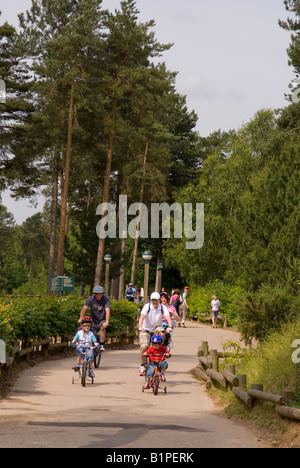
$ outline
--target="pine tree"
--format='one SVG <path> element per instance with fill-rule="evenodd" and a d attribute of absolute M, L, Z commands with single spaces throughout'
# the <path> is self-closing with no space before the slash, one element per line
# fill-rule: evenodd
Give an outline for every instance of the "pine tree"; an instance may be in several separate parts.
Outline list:
<path fill-rule="evenodd" d="M 40 54 L 34 64 L 33 69 L 35 73 L 39 78 L 35 89 L 38 93 L 41 109 L 41 117 L 44 123 L 44 132 L 48 130 L 51 137 L 50 150 L 52 170 L 60 172 L 54 172 L 53 181 L 54 193 L 56 192 L 57 178 L 60 173 L 61 189 L 60 228 L 57 263 L 57 274 L 62 276 L 64 267 L 64 252 L 65 238 L 67 230 L 69 189 L 71 168 L 71 159 L 75 129 L 77 138 L 85 131 L 78 125 L 77 112 L 90 107 L 85 95 L 90 93 L 89 88 L 92 78 L 96 76 L 96 67 L 91 72 L 91 66 L 95 61 L 95 57 L 101 42 L 101 23 L 103 14 L 99 7 L 101 0 L 57 0 L 53 1 L 45 0 L 33 0 L 31 10 L 22 19 L 22 25 L 27 34 L 36 40 L 36 49 Z"/>
<path fill-rule="evenodd" d="M 151 58 L 160 55 L 164 50 L 168 49 L 171 45 L 162 45 L 157 42 L 151 29 L 154 25 L 153 21 L 143 24 L 137 22 L 139 12 L 135 6 L 136 2 L 133 0 L 121 1 L 121 10 L 116 10 L 115 13 L 110 15 L 107 21 L 108 36 L 105 42 L 105 48 L 104 79 L 108 87 L 108 92 L 107 97 L 110 108 L 110 115 L 107 124 L 107 137 L 108 141 L 107 152 L 107 156 L 102 204 L 109 203 L 110 178 L 113 160 L 113 156 L 116 134 L 116 129 L 119 117 L 119 106 L 122 98 L 129 93 L 133 93 L 137 76 L 142 70 L 151 67 Z M 95 276 L 95 284 L 99 284 L 101 280 L 102 269 L 104 253 L 105 239 L 100 238 L 99 243 Z"/>

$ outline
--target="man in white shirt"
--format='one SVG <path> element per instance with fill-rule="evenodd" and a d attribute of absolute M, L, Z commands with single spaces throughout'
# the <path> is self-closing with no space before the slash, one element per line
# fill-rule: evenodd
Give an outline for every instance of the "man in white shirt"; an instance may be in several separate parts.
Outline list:
<path fill-rule="evenodd" d="M 139 338 L 140 344 L 141 364 L 139 372 L 140 375 L 145 375 L 145 367 L 146 357 L 142 355 L 147 351 L 150 345 L 151 334 L 158 328 L 162 326 L 162 320 L 164 316 L 167 321 L 169 326 L 168 332 L 172 331 L 172 323 L 168 308 L 160 303 L 160 294 L 155 292 L 151 296 L 151 303 L 146 304 L 143 308 L 141 314 L 139 321 Z"/>

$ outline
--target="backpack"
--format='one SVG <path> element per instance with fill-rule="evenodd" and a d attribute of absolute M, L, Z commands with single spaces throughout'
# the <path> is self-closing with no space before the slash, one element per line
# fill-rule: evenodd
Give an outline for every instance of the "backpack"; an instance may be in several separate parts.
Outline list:
<path fill-rule="evenodd" d="M 131 287 L 127 289 L 126 296 L 131 296 L 129 297 L 133 296 L 134 292 L 133 288 Z"/>
<path fill-rule="evenodd" d="M 164 315 L 163 307 L 162 304 L 159 304 L 161 311 L 162 315 Z M 148 309 L 147 314 L 150 313 L 151 306 L 151 302 L 147 304 L 149 305 Z"/>
<path fill-rule="evenodd" d="M 179 306 L 180 304 L 180 299 L 178 296 L 176 299 L 172 301 L 171 306 L 175 307 L 176 310 Z"/>

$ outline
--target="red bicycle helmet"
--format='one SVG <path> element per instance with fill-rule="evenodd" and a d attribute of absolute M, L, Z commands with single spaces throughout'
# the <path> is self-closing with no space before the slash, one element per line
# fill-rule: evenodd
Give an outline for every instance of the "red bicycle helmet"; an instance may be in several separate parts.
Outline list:
<path fill-rule="evenodd" d="M 91 317 L 87 316 L 86 316 L 82 318 L 82 322 L 81 322 L 82 324 L 87 323 L 92 324 L 92 320 Z"/>

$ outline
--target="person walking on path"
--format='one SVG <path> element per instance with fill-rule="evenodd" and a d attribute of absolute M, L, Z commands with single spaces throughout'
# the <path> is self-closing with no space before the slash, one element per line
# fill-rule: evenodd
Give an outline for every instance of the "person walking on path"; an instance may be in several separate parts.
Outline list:
<path fill-rule="evenodd" d="M 175 289 L 172 294 L 170 300 L 170 305 L 174 307 L 176 310 L 177 315 L 180 316 L 180 293 L 179 289 Z M 180 322 L 178 324 L 180 327 Z"/>
<path fill-rule="evenodd" d="M 211 318 L 212 316 L 212 328 L 217 328 L 217 320 L 220 306 L 220 302 L 215 295 L 214 296 L 213 294 L 211 303 L 212 311 Z"/>
<path fill-rule="evenodd" d="M 134 301 L 136 290 L 137 289 L 133 288 L 133 284 L 131 282 L 125 292 L 126 300 L 130 302 L 134 302 Z"/>
<path fill-rule="evenodd" d="M 180 306 L 181 325 L 181 326 L 185 328 L 185 322 L 189 307 L 188 304 L 188 298 L 189 288 L 190 287 L 186 286 L 182 295 L 182 302 Z"/>

